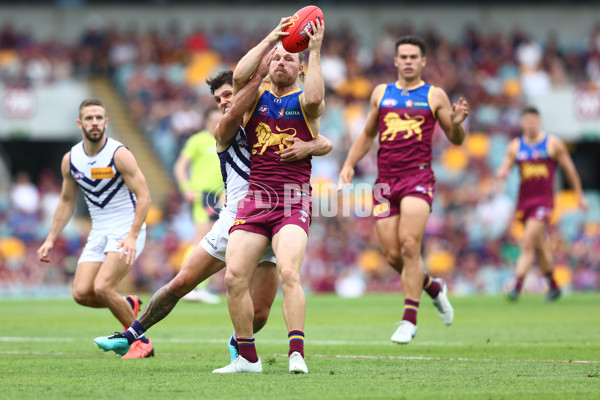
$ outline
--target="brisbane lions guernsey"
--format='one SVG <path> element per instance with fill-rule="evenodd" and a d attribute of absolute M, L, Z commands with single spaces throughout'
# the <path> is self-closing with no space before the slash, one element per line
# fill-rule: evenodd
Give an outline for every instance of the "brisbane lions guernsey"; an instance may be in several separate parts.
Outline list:
<path fill-rule="evenodd" d="M 379 113 L 378 126 L 380 147 L 378 151 L 378 176 L 383 177 L 393 177 L 411 170 L 430 166 L 432 155 L 431 146 L 436 120 L 434 112 L 431 108 L 431 99 L 434 87 L 421 81 L 418 85 L 405 89 L 398 86 L 397 82 L 387 84 L 379 102 Z"/>
<path fill-rule="evenodd" d="M 298 188 L 310 185 L 311 165 L 311 157 L 292 162 L 280 162 L 280 152 L 293 144 L 285 138 L 296 138 L 306 141 L 312 140 L 319 134 L 312 132 L 301 104 L 302 91 L 298 89 L 281 97 L 275 96 L 272 92 L 263 89 L 260 94 L 250 118 L 246 121 L 245 128 L 251 152 L 251 162 L 249 192 L 262 191 L 271 189 L 278 193 L 283 193 L 286 184 L 292 184 Z"/>
<path fill-rule="evenodd" d="M 519 142 L 519 149 L 516 157 L 520 171 L 521 180 L 519 192 L 519 202 L 529 199 L 538 199 L 552 206 L 554 197 L 553 188 L 554 174 L 556 165 L 556 161 L 550 158 L 548 150 L 548 141 L 549 135 L 546 134 L 540 142 L 533 144 L 527 144 L 521 135 Z"/>
<path fill-rule="evenodd" d="M 108 137 L 104 146 L 96 156 L 88 156 L 84 151 L 83 141 L 73 146 L 70 152 L 70 173 L 80 187 L 83 193 L 91 216 L 93 229 L 107 229 L 113 227 L 117 224 L 131 224 L 134 218 L 136 203 L 135 195 L 128 189 L 120 172 L 116 169 L 114 161 L 114 154 L 123 144 L 113 139 Z"/>

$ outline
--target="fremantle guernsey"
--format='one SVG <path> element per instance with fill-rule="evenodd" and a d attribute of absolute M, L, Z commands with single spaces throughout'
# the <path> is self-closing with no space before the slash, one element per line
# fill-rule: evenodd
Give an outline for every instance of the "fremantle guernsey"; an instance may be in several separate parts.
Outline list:
<path fill-rule="evenodd" d="M 73 146 L 70 152 L 70 173 L 82 190 L 91 216 L 93 229 L 108 229 L 118 224 L 131 224 L 134 218 L 136 203 L 136 197 L 127 187 L 121 174 L 115 166 L 114 155 L 117 149 L 123 144 L 107 136 L 106 143 L 97 155 L 90 157 L 85 153 L 83 141 Z"/>
<path fill-rule="evenodd" d="M 225 186 L 226 198 L 226 203 L 224 208 L 236 214 L 238 206 L 238 201 L 242 199 L 247 194 L 250 171 L 250 153 L 248 149 L 248 141 L 244 129 L 240 126 L 235 136 L 226 150 L 218 153 L 223 181 Z"/>
<path fill-rule="evenodd" d="M 286 184 L 291 184 L 298 188 L 306 187 L 310 191 L 311 155 L 304 159 L 292 162 L 280 162 L 280 152 L 293 144 L 284 139 L 294 137 L 307 142 L 319 135 L 312 132 L 301 104 L 302 91 L 298 89 L 280 97 L 267 90 L 262 90 L 251 115 L 245 124 L 245 130 L 248 137 L 252 158 L 249 190 L 253 193 L 271 189 L 277 193 L 284 193 Z"/>
<path fill-rule="evenodd" d="M 546 203 L 551 207 L 553 203 L 554 194 L 553 189 L 554 174 L 556 165 L 556 161 L 551 158 L 548 151 L 548 141 L 549 135 L 546 134 L 540 142 L 533 144 L 527 144 L 521 135 L 519 142 L 519 149 L 516 157 L 519 167 L 521 180 L 519 192 L 519 203 L 531 199 L 538 199 L 541 203 Z"/>
<path fill-rule="evenodd" d="M 378 176 L 383 177 L 394 177 L 411 170 L 430 167 L 432 155 L 432 139 L 436 122 L 435 112 L 431 109 L 431 100 L 434 87 L 421 81 L 418 85 L 405 89 L 398 86 L 397 82 L 388 83 L 379 101 L 379 113 L 378 126 L 380 147 L 378 151 Z"/>

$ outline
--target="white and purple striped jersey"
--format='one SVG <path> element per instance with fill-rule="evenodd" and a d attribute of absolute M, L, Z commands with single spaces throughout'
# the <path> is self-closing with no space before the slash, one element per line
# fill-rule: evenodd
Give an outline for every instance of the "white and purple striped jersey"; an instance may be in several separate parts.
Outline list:
<path fill-rule="evenodd" d="M 228 148 L 218 154 L 220 162 L 221 170 L 226 193 L 226 203 L 224 208 L 231 212 L 236 213 L 238 206 L 238 202 L 246 196 L 248 190 L 250 169 L 250 153 L 248 149 L 248 143 L 244 128 L 240 126 L 235 136 L 232 140 Z"/>
<path fill-rule="evenodd" d="M 116 225 L 131 224 L 134 218 L 136 203 L 135 195 L 127 187 L 121 174 L 115 166 L 114 155 L 117 149 L 124 145 L 111 138 L 107 138 L 106 143 L 99 153 L 91 157 L 86 154 L 82 141 L 72 147 L 70 153 L 70 173 L 80 187 L 88 206 L 92 221 L 92 228 L 100 230 L 112 228 Z"/>

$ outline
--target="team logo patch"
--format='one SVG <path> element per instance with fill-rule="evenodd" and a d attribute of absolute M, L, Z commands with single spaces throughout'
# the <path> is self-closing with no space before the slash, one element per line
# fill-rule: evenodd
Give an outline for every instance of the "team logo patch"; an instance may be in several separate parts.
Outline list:
<path fill-rule="evenodd" d="M 302 28 L 300 34 L 301 37 L 306 37 L 307 35 L 305 31 L 305 29 L 310 28 L 308 29 L 312 31 L 311 23 L 309 20 Z"/>
<path fill-rule="evenodd" d="M 306 211 L 302 210 L 299 210 L 299 211 L 301 215 L 299 218 L 302 222 L 306 222 L 309 216 L 309 215 Z"/>
<path fill-rule="evenodd" d="M 389 203 L 387 202 L 376 205 L 373 209 L 373 216 L 377 217 L 378 216 L 389 211 L 390 209 Z"/>
<path fill-rule="evenodd" d="M 427 194 L 428 190 L 423 186 L 419 185 L 415 187 L 414 190 L 421 193 Z"/>
<path fill-rule="evenodd" d="M 79 180 L 84 178 L 84 174 L 82 172 L 78 171 L 72 174 L 74 179 Z"/>
<path fill-rule="evenodd" d="M 389 99 L 385 99 L 382 101 L 382 105 L 385 107 L 393 107 L 397 105 L 398 103 L 396 99 L 390 98 Z"/>
<path fill-rule="evenodd" d="M 289 109 L 284 111 L 284 116 L 296 117 L 301 116 L 301 111 L 297 109 Z"/>
<path fill-rule="evenodd" d="M 258 112 L 263 115 L 267 115 L 268 113 L 268 107 L 265 105 L 263 105 L 259 107 Z"/>
<path fill-rule="evenodd" d="M 114 178 L 115 174 L 112 168 L 113 167 L 103 167 L 99 168 L 92 168 L 91 171 L 91 175 L 92 179 L 107 179 Z"/>

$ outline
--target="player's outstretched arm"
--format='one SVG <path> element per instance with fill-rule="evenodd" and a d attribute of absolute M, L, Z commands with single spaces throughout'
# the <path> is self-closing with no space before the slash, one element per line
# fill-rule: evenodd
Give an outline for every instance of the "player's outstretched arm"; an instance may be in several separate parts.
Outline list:
<path fill-rule="evenodd" d="M 579 206 L 583 211 L 587 212 L 588 208 L 588 202 L 583 193 L 580 177 L 577 171 L 570 155 L 563 141 L 556 137 L 550 137 L 551 147 L 553 150 L 555 158 L 564 172 L 568 181 L 578 197 Z"/>
<path fill-rule="evenodd" d="M 466 136 L 466 132 L 462 123 L 467 117 L 469 113 L 468 103 L 461 97 L 458 102 L 451 105 L 448 97 L 443 89 L 437 87 L 433 89 L 432 102 L 432 108 L 435 112 L 437 118 L 442 129 L 451 143 L 458 145 L 462 144 Z"/>
<path fill-rule="evenodd" d="M 351 147 L 347 157 L 343 165 L 339 175 L 338 190 L 341 190 L 344 184 L 351 184 L 354 173 L 354 169 L 356 165 L 367 153 L 371 147 L 372 143 L 378 132 L 377 127 L 379 112 L 379 106 L 378 102 L 385 88 L 385 84 L 379 84 L 374 90 L 371 96 L 369 112 L 366 119 L 365 127 Z"/>
<path fill-rule="evenodd" d="M 150 193 L 146 181 L 145 177 L 141 171 L 132 152 L 125 147 L 121 147 L 116 150 L 114 158 L 116 168 L 122 175 L 126 185 L 129 189 L 136 197 L 136 206 L 134 218 L 128 235 L 120 242 L 119 246 L 122 250 L 120 258 L 124 256 L 126 264 L 134 264 L 136 253 L 136 240 L 143 224 L 146 219 L 151 203 Z"/>
<path fill-rule="evenodd" d="M 281 19 L 276 28 L 272 31 L 256 46 L 249 51 L 238 63 L 234 71 L 233 80 L 233 89 L 235 94 L 246 84 L 255 73 L 263 56 L 269 49 L 272 45 L 281 40 L 282 37 L 290 34 L 282 31 L 291 24 L 290 17 L 286 17 Z"/>
<path fill-rule="evenodd" d="M 55 241 L 58 236 L 62 231 L 74 213 L 78 192 L 77 184 L 70 173 L 70 152 L 63 156 L 61 164 L 61 172 L 63 179 L 60 199 L 56 209 L 50 231 L 45 241 L 37 251 L 39 260 L 43 262 L 50 262 L 49 253 L 52 249 Z"/>
<path fill-rule="evenodd" d="M 256 99 L 256 95 L 264 78 L 268 73 L 270 63 L 274 49 L 272 49 L 264 54 L 252 79 L 246 85 L 245 84 L 235 96 L 228 111 L 223 116 L 215 128 L 214 136 L 220 148 L 225 148 L 236 134 L 245 114 L 251 107 Z"/>
<path fill-rule="evenodd" d="M 309 38 L 308 48 L 309 52 L 309 56 L 304 87 L 304 92 L 302 98 L 302 106 L 308 116 L 313 119 L 319 118 L 323 112 L 324 108 L 324 83 L 322 74 L 320 54 L 323 37 L 325 28 L 324 23 L 321 19 L 316 19 L 316 24 L 311 22 L 312 30 L 312 34 L 308 27 L 304 30 Z"/>
<path fill-rule="evenodd" d="M 515 137 L 509 144 L 502 162 L 496 173 L 496 179 L 500 181 L 506 180 L 510 173 L 515 161 L 519 145 L 519 139 Z"/>
<path fill-rule="evenodd" d="M 303 159 L 310 155 L 315 156 L 322 156 L 328 154 L 332 149 L 332 144 L 328 139 L 321 135 L 318 135 L 315 139 L 308 141 L 302 141 L 301 139 L 293 137 L 284 139 L 292 145 L 286 148 L 280 152 L 280 160 L 283 162 L 291 162 Z"/>

